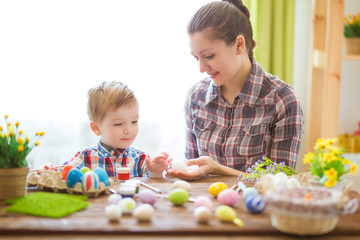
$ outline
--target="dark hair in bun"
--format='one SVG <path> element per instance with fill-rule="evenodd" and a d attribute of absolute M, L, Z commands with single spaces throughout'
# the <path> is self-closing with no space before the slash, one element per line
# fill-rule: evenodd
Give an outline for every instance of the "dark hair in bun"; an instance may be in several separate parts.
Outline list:
<path fill-rule="evenodd" d="M 253 34 L 251 24 L 249 19 L 250 15 L 246 6 L 244 6 L 241 0 L 230 0 L 226 1 L 224 0 L 209 3 L 200 8 L 191 19 L 188 25 L 188 33 L 191 34 L 205 30 L 213 40 L 224 40 L 228 46 L 234 43 L 238 35 L 242 35 L 245 39 L 249 57 L 253 57 L 253 50 L 255 46 L 255 42 L 253 39 Z"/>

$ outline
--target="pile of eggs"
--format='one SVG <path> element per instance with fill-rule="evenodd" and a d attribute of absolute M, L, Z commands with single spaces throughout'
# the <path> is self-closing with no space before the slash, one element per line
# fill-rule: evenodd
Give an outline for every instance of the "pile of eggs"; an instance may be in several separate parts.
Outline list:
<path fill-rule="evenodd" d="M 88 167 L 84 167 L 80 170 L 73 165 L 64 165 L 62 172 L 62 176 L 66 183 L 70 191 L 77 193 L 84 193 L 88 196 L 95 196 L 101 191 L 107 188 L 110 184 L 108 175 L 104 169 L 99 167 L 92 171 Z"/>

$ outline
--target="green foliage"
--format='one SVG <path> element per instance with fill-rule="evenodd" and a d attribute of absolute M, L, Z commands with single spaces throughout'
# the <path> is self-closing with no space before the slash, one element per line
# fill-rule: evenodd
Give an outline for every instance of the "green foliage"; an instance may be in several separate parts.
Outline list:
<path fill-rule="evenodd" d="M 5 125 L 3 128 L 0 123 L 0 168 L 19 168 L 28 166 L 26 159 L 27 156 L 35 146 L 39 145 L 37 138 L 44 135 L 44 132 L 37 132 L 33 141 L 27 136 L 22 138 L 23 131 L 19 129 L 20 122 L 17 122 L 12 124 L 8 122 L 8 117 L 9 116 L 5 115 Z"/>
<path fill-rule="evenodd" d="M 347 38 L 355 38 L 360 37 L 360 15 L 358 12 L 355 16 L 355 13 L 354 15 L 348 14 L 346 19 L 346 17 L 345 16 L 344 23 L 344 36 Z"/>
<path fill-rule="evenodd" d="M 269 174 L 275 174 L 279 172 L 283 172 L 287 175 L 290 176 L 298 173 L 295 170 L 290 167 L 286 166 L 284 162 L 278 164 L 278 163 L 272 161 L 268 158 L 264 156 L 262 159 L 260 159 L 254 164 L 245 171 L 250 174 L 246 175 L 243 176 L 241 173 L 239 181 L 240 180 L 247 180 L 251 182 L 251 181 L 259 179 L 262 175 Z"/>

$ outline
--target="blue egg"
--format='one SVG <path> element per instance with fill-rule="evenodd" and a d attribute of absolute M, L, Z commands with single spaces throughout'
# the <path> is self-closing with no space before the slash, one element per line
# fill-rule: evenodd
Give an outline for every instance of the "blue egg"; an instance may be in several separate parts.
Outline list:
<path fill-rule="evenodd" d="M 95 169 L 94 172 L 98 175 L 99 179 L 99 181 L 104 183 L 107 188 L 109 185 L 109 178 L 107 172 L 102 168 L 99 167 Z"/>
<path fill-rule="evenodd" d="M 245 203 L 248 210 L 252 213 L 262 213 L 265 208 L 265 202 L 264 198 L 260 195 L 259 194 L 255 194 L 250 196 L 245 199 Z"/>
<path fill-rule="evenodd" d="M 83 178 L 83 174 L 78 168 L 74 168 L 69 171 L 66 179 L 67 185 L 69 188 L 73 188 L 78 182 L 82 183 Z"/>
<path fill-rule="evenodd" d="M 253 187 L 250 187 L 246 188 L 243 192 L 243 196 L 245 199 L 250 196 L 253 195 L 254 195 L 258 194 L 257 190 Z"/>

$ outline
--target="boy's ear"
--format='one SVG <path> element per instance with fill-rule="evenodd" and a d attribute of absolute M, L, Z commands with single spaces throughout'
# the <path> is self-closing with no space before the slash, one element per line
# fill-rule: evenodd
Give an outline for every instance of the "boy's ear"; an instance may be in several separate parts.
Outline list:
<path fill-rule="evenodd" d="M 242 35 L 238 35 L 236 38 L 236 46 L 237 54 L 241 54 L 245 49 L 246 45 L 245 39 Z"/>
<path fill-rule="evenodd" d="M 90 127 L 93 132 L 98 136 L 102 135 L 101 134 L 101 132 L 99 126 L 94 121 L 90 121 Z"/>

